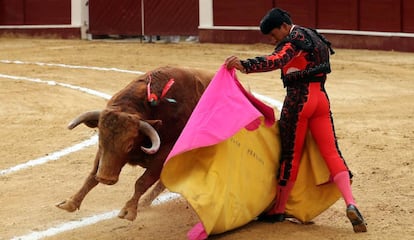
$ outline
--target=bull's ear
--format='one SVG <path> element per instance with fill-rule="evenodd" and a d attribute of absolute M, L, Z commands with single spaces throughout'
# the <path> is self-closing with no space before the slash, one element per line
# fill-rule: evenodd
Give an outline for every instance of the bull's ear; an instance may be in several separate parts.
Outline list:
<path fill-rule="evenodd" d="M 162 124 L 162 120 L 144 120 L 147 122 L 153 127 L 156 129 L 158 129 Z"/>

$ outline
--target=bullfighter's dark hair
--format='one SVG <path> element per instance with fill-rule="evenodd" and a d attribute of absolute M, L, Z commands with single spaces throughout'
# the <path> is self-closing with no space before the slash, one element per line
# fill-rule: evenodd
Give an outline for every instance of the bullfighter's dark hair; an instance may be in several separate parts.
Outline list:
<path fill-rule="evenodd" d="M 266 35 L 270 33 L 273 29 L 278 28 L 280 28 L 283 23 L 290 24 L 288 25 L 292 24 L 292 21 L 288 12 L 279 8 L 273 8 L 264 16 L 260 23 L 260 29 L 262 33 Z"/>

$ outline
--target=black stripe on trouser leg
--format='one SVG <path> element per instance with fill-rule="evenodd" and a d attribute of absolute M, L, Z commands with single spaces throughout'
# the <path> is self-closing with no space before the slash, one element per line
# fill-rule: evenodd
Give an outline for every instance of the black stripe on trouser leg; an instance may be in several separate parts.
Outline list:
<path fill-rule="evenodd" d="M 304 103 L 307 101 L 309 92 L 308 88 L 309 84 L 304 84 L 299 87 L 292 88 L 288 87 L 287 90 L 287 94 L 282 108 L 280 120 L 279 125 L 282 147 L 282 155 L 280 161 L 280 169 L 278 173 L 279 184 L 284 187 L 291 176 L 292 164 L 294 154 L 294 150 L 296 137 L 295 135 L 300 112 L 302 111 Z"/>

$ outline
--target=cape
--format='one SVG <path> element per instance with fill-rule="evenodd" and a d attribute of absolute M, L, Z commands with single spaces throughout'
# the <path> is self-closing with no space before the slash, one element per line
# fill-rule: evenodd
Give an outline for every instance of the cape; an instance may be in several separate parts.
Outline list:
<path fill-rule="evenodd" d="M 281 146 L 277 122 L 272 108 L 259 100 L 245 90 L 238 80 L 234 70 L 229 70 L 222 66 L 218 71 L 199 101 L 175 145 L 167 158 L 161 174 L 161 180 L 169 191 L 179 193 L 188 201 L 199 217 L 207 234 L 216 234 L 228 231 L 242 226 L 253 220 L 270 206 L 275 198 Z M 303 222 L 308 222 L 327 209 L 340 198 L 340 194 L 335 185 L 329 181 L 330 177 L 329 171 L 310 133 L 307 137 L 296 183 L 292 191 L 286 207 L 286 213 L 291 215 Z"/>

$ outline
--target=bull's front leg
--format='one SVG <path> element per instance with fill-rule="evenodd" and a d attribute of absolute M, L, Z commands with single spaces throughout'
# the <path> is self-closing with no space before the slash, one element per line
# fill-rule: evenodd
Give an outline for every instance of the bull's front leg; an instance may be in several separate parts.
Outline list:
<path fill-rule="evenodd" d="M 162 166 L 160 166 L 152 166 L 146 170 L 142 176 L 138 178 L 135 184 L 135 190 L 133 195 L 131 199 L 127 201 L 124 207 L 123 207 L 117 217 L 133 221 L 136 219 L 138 208 L 138 203 L 141 196 L 159 179 Z"/>
<path fill-rule="evenodd" d="M 165 190 L 165 187 L 161 181 L 162 180 L 158 180 L 157 183 L 155 183 L 153 188 L 151 190 L 147 190 L 147 192 L 139 202 L 139 206 L 146 207 L 150 206 L 157 196 Z"/>
<path fill-rule="evenodd" d="M 63 209 L 69 212 L 74 212 L 74 211 L 79 209 L 82 202 L 86 195 L 99 183 L 96 179 L 95 177 L 98 169 L 100 154 L 99 149 L 94 160 L 94 165 L 92 170 L 84 182 L 83 186 L 73 195 L 69 198 L 55 205 L 59 208 Z"/>

